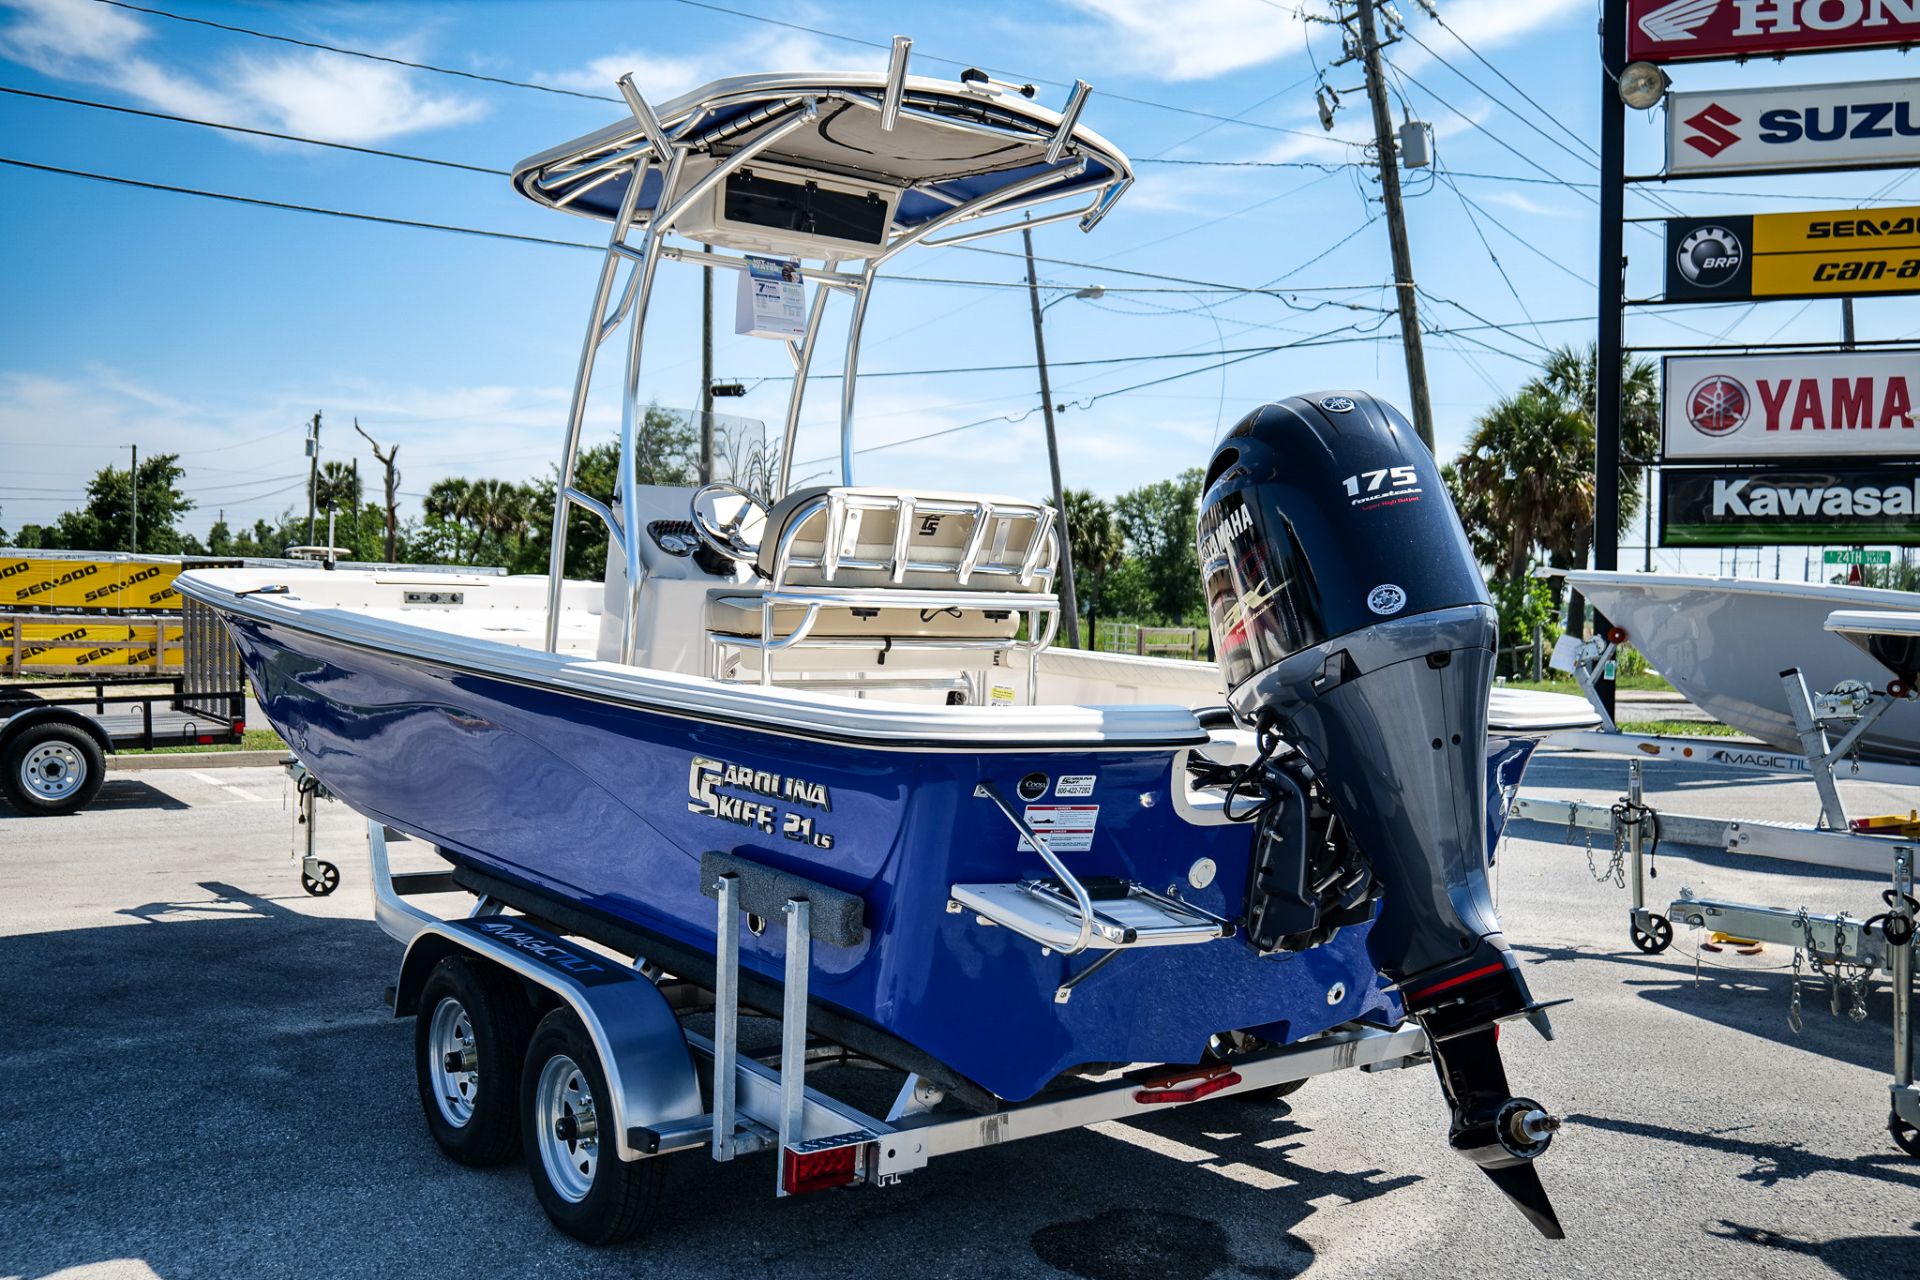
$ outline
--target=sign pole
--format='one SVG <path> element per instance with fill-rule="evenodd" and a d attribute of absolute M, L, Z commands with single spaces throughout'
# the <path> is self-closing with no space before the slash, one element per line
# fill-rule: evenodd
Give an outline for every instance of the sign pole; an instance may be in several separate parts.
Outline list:
<path fill-rule="evenodd" d="M 1626 63 L 1627 31 L 1627 0 L 1603 0 L 1600 106 L 1598 315 L 1595 422 L 1596 426 L 1594 568 L 1608 572 L 1618 568 L 1622 370 L 1623 349 L 1625 109 L 1615 80 Z M 1614 709 L 1614 682 L 1605 672 L 1595 689 L 1610 716 Z M 1611 623 L 1596 614 L 1596 633 L 1603 634 Z"/>

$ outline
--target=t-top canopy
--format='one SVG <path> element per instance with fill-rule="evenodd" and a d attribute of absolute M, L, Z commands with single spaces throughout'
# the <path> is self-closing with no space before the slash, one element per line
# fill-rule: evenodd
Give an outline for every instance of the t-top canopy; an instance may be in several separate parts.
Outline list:
<path fill-rule="evenodd" d="M 1062 113 L 1039 105 L 1014 88 L 973 76 L 965 83 L 904 75 L 904 58 L 898 59 L 900 73 L 822 72 L 738 76 L 716 81 L 662 105 L 656 117 L 668 151 L 687 153 L 679 194 L 696 178 L 699 157 L 722 160 L 811 108 L 815 115 L 754 154 L 751 165 L 841 187 L 863 184 L 898 192 L 887 234 L 904 233 L 1001 190 L 1022 187 L 1018 197 L 982 213 L 1024 208 L 1082 194 L 1089 196 L 1080 225 L 1089 230 L 1134 179 L 1127 159 L 1113 144 L 1076 122 L 1088 90 L 1077 84 Z M 634 221 L 643 222 L 662 206 L 668 156 L 658 156 L 636 93 L 636 116 L 521 161 L 512 174 L 516 189 L 538 203 L 602 221 L 614 221 L 635 171 L 645 173 Z"/>

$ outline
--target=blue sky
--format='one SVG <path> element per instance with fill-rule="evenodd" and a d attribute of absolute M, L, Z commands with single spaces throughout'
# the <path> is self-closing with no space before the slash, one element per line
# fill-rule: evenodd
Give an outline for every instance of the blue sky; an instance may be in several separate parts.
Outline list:
<path fill-rule="evenodd" d="M 1047 318 L 1068 484 L 1111 494 L 1203 462 L 1218 432 L 1263 399 L 1324 387 L 1365 388 L 1406 404 L 1384 224 L 1359 144 L 1372 134 L 1355 67 L 1325 72 L 1344 98 L 1331 135 L 1315 119 L 1315 73 L 1340 55 L 1332 27 L 1302 22 L 1291 0 L 1082 0 L 972 5 L 729 0 L 736 14 L 670 0 L 559 4 L 154 3 L 178 14 L 478 73 L 601 94 L 628 69 L 656 102 L 717 75 L 808 67 L 880 68 L 893 33 L 913 35 L 917 73 L 953 75 L 964 62 L 1038 79 L 1049 102 L 1076 76 L 1095 85 L 1085 120 L 1134 157 L 1141 180 L 1093 235 L 1061 225 L 1036 232 L 1038 253 L 1087 265 L 1042 265 L 1049 297 L 1102 283 L 1105 298 L 1062 301 Z M 51 518 L 130 443 L 183 454 L 194 528 L 273 515 L 303 500 L 302 422 L 322 410 L 326 456 L 373 462 L 351 421 L 400 446 L 404 493 L 416 495 L 447 473 L 531 478 L 553 457 L 597 261 L 592 253 L 275 211 L 0 166 L 0 527 Z M 1593 2 L 1440 0 L 1441 27 L 1408 2 L 1410 37 L 1390 50 L 1405 108 L 1435 124 L 1442 174 L 1409 177 L 1411 250 L 1432 324 L 1511 326 L 1428 338 L 1441 456 L 1456 452 L 1476 413 L 1527 378 L 1539 344 L 1591 340 L 1596 216 L 1592 185 L 1597 47 Z M 0 3 L 0 85 L 497 168 L 621 117 L 617 105 L 404 68 L 182 22 L 90 0 Z M 524 203 L 501 177 L 299 145 L 8 94 L 0 95 L 0 154 L 9 159 L 295 203 L 570 240 L 593 239 L 595 227 Z M 857 473 L 867 480 L 1038 494 L 1047 482 L 1035 378 L 1022 372 L 873 379 L 860 393 L 859 443 L 877 446 L 988 418 L 1013 418 L 865 455 Z M 1027 301 L 1018 260 L 952 248 L 902 256 L 899 271 L 986 285 L 883 284 L 873 302 L 864 370 L 904 371 L 1032 361 Z M 1874 196 L 1920 198 L 1900 173 L 1668 183 L 1663 193 L 1680 211 L 1703 214 L 1840 206 Z M 1629 332 L 1635 344 L 1837 338 L 1838 302 L 1639 313 Z M 642 391 L 667 405 L 690 405 L 698 389 L 698 272 L 664 269 Z M 1674 68 L 1681 89 L 1912 75 L 1908 56 L 1873 53 Z M 777 420 L 786 358 L 777 344 L 730 335 L 730 294 L 721 289 L 718 371 L 755 387 L 725 408 Z M 1920 303 L 1897 298 L 1858 305 L 1861 338 L 1920 333 Z M 1274 353 L 1136 391 L 1133 384 L 1218 362 L 1217 351 L 1316 338 L 1357 340 Z M 1121 271 L 1300 290 L 1293 301 L 1219 293 L 1119 291 L 1186 287 Z M 1659 240 L 1629 229 L 1630 288 L 1656 293 Z M 835 407 L 820 396 L 804 423 L 802 460 L 832 452 Z M 1631 119 L 1631 169 L 1659 166 L 1656 112 Z M 1192 360 L 1074 367 L 1066 362 L 1169 352 Z M 1152 160 L 1331 164 L 1321 169 L 1148 163 Z M 611 432 L 615 405 L 599 396 L 589 430 Z M 1519 87 L 1496 77 L 1455 32 Z M 1660 212 L 1636 194 L 1630 214 Z"/>

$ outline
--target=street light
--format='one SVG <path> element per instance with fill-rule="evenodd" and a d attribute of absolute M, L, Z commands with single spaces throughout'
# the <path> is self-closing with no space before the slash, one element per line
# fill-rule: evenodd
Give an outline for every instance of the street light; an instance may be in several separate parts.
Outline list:
<path fill-rule="evenodd" d="M 1624 105 L 1637 109 L 1647 109 L 1657 105 L 1671 84 L 1671 80 L 1659 67 L 1647 62 L 1633 62 L 1624 68 L 1616 84 L 1619 96 Z"/>
<path fill-rule="evenodd" d="M 1103 296 L 1106 289 L 1101 285 L 1087 285 L 1070 295 L 1064 295 L 1043 306 L 1040 301 L 1030 228 L 1022 228 L 1039 379 L 1056 523 L 1060 533 L 1060 601 L 1068 647 L 1080 648 L 1076 592 L 1052 398 L 1044 344 L 1043 315 L 1047 308 L 1070 297 L 1091 299 Z"/>

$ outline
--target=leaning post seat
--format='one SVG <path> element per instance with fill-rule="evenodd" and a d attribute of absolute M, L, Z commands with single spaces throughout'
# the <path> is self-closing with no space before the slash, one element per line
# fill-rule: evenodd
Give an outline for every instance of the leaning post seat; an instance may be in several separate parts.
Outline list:
<path fill-rule="evenodd" d="M 770 509 L 752 566 L 759 582 L 713 589 L 708 595 L 708 635 L 716 678 L 728 678 L 745 652 L 758 653 L 760 682 L 773 682 L 775 654 L 799 650 L 840 649 L 887 654 L 897 649 L 1023 651 L 1029 655 L 1028 696 L 1032 701 L 1035 683 L 1031 658 L 1050 641 L 1058 625 L 1058 600 L 1052 590 L 1059 543 L 1053 509 L 1025 499 L 867 487 L 812 487 L 793 491 Z"/>

